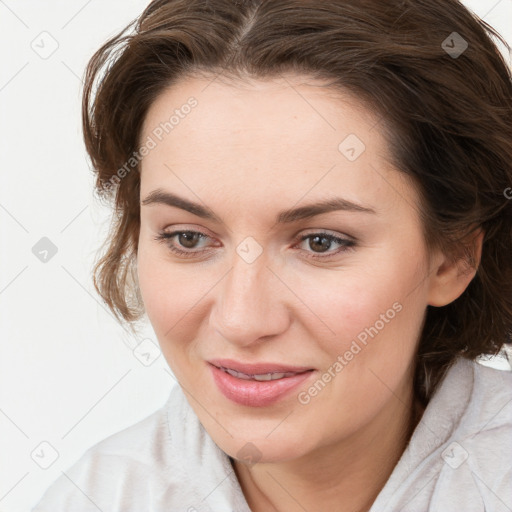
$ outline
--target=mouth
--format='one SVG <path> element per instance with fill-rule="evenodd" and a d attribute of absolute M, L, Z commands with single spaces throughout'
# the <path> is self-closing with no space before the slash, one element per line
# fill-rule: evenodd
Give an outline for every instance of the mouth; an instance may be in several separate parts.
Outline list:
<path fill-rule="evenodd" d="M 217 387 L 224 396 L 237 404 L 255 407 L 261 407 L 269 405 L 282 398 L 306 380 L 315 372 L 313 368 L 293 366 L 285 366 L 281 364 L 267 363 L 250 364 L 242 363 L 231 360 L 217 360 L 208 362 L 213 375 L 213 379 Z"/>
<path fill-rule="evenodd" d="M 297 366 L 285 365 L 278 363 L 244 363 L 229 359 L 216 359 L 207 361 L 218 368 L 228 372 L 232 375 L 239 378 L 247 378 L 262 377 L 256 380 L 271 380 L 268 375 L 281 376 L 276 378 L 282 378 L 305 372 L 314 370 L 313 368 L 304 366 Z"/>
<path fill-rule="evenodd" d="M 236 371 L 232 369 L 223 367 L 217 367 L 221 370 L 237 378 L 245 380 L 267 381 L 280 379 L 294 376 L 305 372 L 271 372 L 259 374 L 247 374 L 242 372 Z M 311 371 L 310 369 L 305 371 Z"/>

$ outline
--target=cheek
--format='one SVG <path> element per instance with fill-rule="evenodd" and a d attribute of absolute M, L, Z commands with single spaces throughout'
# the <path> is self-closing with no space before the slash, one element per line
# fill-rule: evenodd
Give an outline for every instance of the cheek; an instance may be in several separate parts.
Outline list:
<path fill-rule="evenodd" d="M 335 403 L 339 415 L 326 423 L 341 429 L 350 424 L 355 430 L 372 418 L 394 396 L 407 401 L 405 383 L 408 379 L 410 363 L 414 358 L 424 310 L 423 288 L 418 287 L 411 293 L 418 281 L 418 267 L 387 264 L 381 258 L 378 278 L 369 268 L 368 273 L 355 276 L 348 273 L 333 280 L 332 276 L 323 283 L 317 281 L 315 289 L 324 289 L 324 294 L 317 294 L 311 309 L 334 331 L 336 335 L 324 336 L 318 334 L 319 319 L 309 316 L 307 327 L 310 339 L 314 341 L 317 354 L 323 353 L 323 365 L 319 378 L 328 382 L 327 386 L 319 385 L 320 392 L 311 388 L 305 389 L 302 398 L 309 397 L 317 411 L 330 411 Z"/>
<path fill-rule="evenodd" d="M 162 353 L 173 373 L 180 382 L 185 382 L 190 374 L 191 365 L 196 364 L 195 343 L 200 338 L 198 330 L 201 325 L 200 317 L 205 315 L 203 302 L 201 298 L 205 293 L 205 282 L 194 278 L 194 274 L 186 264 L 183 269 L 169 262 L 164 257 L 158 256 L 159 250 L 147 251 L 139 251 L 138 264 L 138 274 L 140 290 L 146 313 L 158 340 Z"/>
<path fill-rule="evenodd" d="M 304 275 L 297 281 L 300 285 L 299 292 L 315 315 L 307 315 L 310 319 L 307 324 L 311 335 L 328 355 L 331 361 L 335 361 L 338 356 L 346 353 L 348 359 L 358 360 L 363 365 L 370 359 L 390 359 L 394 353 L 402 360 L 412 357 L 424 315 L 426 300 L 426 281 L 421 285 L 425 270 L 421 261 L 421 255 L 408 254 L 408 258 L 402 258 L 398 253 L 392 254 L 388 252 L 389 257 L 373 257 L 356 269 L 346 269 L 336 272 L 315 275 L 313 280 Z M 319 335 L 318 328 L 322 329 L 322 333 L 328 332 L 327 336 Z"/>
<path fill-rule="evenodd" d="M 161 342 L 176 329 L 180 327 L 194 309 L 194 305 L 204 291 L 205 282 L 201 283 L 190 275 L 190 269 L 187 265 L 179 266 L 173 265 L 165 256 L 165 251 L 160 247 L 152 247 L 148 244 L 142 243 L 139 247 L 137 262 L 137 266 L 139 286 L 145 310 L 158 338 Z"/>

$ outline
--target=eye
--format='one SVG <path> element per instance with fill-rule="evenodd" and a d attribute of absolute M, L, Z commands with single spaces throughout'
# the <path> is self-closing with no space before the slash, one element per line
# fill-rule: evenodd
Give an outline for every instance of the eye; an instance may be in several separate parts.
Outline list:
<path fill-rule="evenodd" d="M 317 233 L 311 233 L 300 237 L 299 244 L 303 246 L 300 248 L 310 253 L 309 257 L 318 259 L 331 257 L 338 254 L 346 251 L 355 246 L 355 241 L 347 238 L 343 238 L 324 232 Z"/>
<path fill-rule="evenodd" d="M 355 246 L 355 241 L 348 238 L 344 238 L 325 232 L 311 233 L 300 237 L 296 245 L 303 246 L 299 248 L 310 254 L 307 257 L 315 259 L 327 259 L 350 249 Z M 164 242 L 172 252 L 182 257 L 192 257 L 197 256 L 208 251 L 207 241 L 211 237 L 201 232 L 190 230 L 178 230 L 171 232 L 161 231 L 154 239 L 160 242 Z"/>
<path fill-rule="evenodd" d="M 166 243 L 171 251 L 181 256 L 187 257 L 196 256 L 200 253 L 205 252 L 204 244 L 210 237 L 203 233 L 197 231 L 187 230 L 182 231 L 164 232 L 159 233 L 155 238 L 155 240 Z"/>

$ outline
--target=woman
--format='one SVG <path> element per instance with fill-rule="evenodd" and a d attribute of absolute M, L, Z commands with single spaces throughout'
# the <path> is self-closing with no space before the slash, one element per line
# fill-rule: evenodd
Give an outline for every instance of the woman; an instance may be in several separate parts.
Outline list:
<path fill-rule="evenodd" d="M 84 139 L 97 176 L 97 193 L 114 201 L 114 226 L 94 277 L 98 291 L 118 318 L 133 325 L 146 313 L 177 382 L 165 406 L 145 420 L 95 445 L 49 489 L 35 510 L 182 511 L 491 511 L 511 510 L 512 376 L 474 363 L 477 355 L 498 352 L 512 329 L 512 203 L 506 193 L 512 182 L 512 79 L 491 37 L 496 33 L 454 0 L 365 1 L 259 0 L 155 0 L 132 26 L 105 44 L 88 64 L 83 104 Z"/>

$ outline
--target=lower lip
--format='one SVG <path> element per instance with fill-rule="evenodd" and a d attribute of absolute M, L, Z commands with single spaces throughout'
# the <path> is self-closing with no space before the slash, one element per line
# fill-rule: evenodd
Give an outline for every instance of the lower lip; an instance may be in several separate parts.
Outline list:
<path fill-rule="evenodd" d="M 310 377 L 315 371 L 308 371 L 294 376 L 286 377 L 272 381 L 260 381 L 240 379 L 235 377 L 220 369 L 210 364 L 214 380 L 219 389 L 223 394 L 227 398 L 238 404 L 253 407 L 263 407 L 271 404 L 282 398 Z"/>

